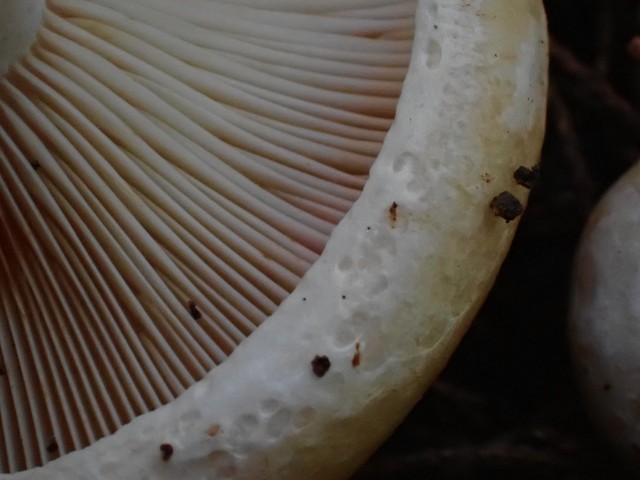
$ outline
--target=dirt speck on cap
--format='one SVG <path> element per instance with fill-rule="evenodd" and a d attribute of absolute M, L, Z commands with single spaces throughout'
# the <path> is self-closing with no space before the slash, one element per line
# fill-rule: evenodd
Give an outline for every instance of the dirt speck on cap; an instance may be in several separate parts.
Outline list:
<path fill-rule="evenodd" d="M 503 219 L 508 223 L 521 215 L 524 210 L 522 203 L 512 194 L 506 191 L 504 191 L 491 200 L 490 207 L 496 217 L 497 216 Z"/>
<path fill-rule="evenodd" d="M 530 169 L 524 166 L 519 166 L 516 170 L 513 175 L 513 177 L 518 185 L 520 185 L 528 189 L 530 189 L 534 187 L 538 180 L 540 175 L 539 166 L 535 166 Z"/>
<path fill-rule="evenodd" d="M 328 357 L 324 355 L 316 355 L 311 362 L 313 373 L 320 378 L 324 376 L 328 371 L 330 369 L 331 363 Z"/>
<path fill-rule="evenodd" d="M 394 228 L 396 224 L 397 220 L 398 212 L 397 213 L 398 206 L 397 202 L 394 201 L 390 207 L 389 206 L 388 215 L 389 223 L 392 228 Z"/>
<path fill-rule="evenodd" d="M 172 455 L 173 455 L 174 449 L 172 445 L 168 443 L 164 443 L 160 445 L 160 447 L 161 457 L 163 461 L 169 461 Z"/>

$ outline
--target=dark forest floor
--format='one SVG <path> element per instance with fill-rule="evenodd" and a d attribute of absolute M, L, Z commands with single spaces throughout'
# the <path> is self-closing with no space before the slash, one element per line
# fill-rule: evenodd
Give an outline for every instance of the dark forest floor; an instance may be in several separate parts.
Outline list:
<path fill-rule="evenodd" d="M 460 480 L 505 479 L 618 480 L 638 478 L 624 472 L 584 413 L 573 375 L 566 333 L 567 303 L 573 255 L 585 220 L 598 198 L 640 155 L 640 0 L 546 0 L 551 36 L 551 75 L 547 133 L 541 164 L 541 178 L 534 190 L 513 247 L 489 299 L 443 375 L 394 435 L 361 470 L 354 480 Z"/>

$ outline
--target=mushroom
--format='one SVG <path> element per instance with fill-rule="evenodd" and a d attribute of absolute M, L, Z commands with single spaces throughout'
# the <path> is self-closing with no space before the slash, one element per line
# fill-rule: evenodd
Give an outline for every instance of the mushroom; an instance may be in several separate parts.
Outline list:
<path fill-rule="evenodd" d="M 541 1 L 377 0 L 134 0 L 2 0 L 0 14 L 19 34 L 3 45 L 5 71 L 0 86 L 0 356 L 1 479 L 192 479 L 345 479 L 390 434 L 443 367 L 489 290 L 518 223 L 513 207 L 504 215 L 494 199 L 506 191 L 511 205 L 525 204 L 528 190 L 512 178 L 518 167 L 535 168 L 544 130 L 547 58 L 545 17 Z"/>
<path fill-rule="evenodd" d="M 640 372 L 640 311 L 638 307 L 640 283 L 640 217 L 634 206 L 640 202 L 640 164 L 637 164 L 612 186 L 594 210 L 585 229 L 576 255 L 570 317 L 570 335 L 577 374 L 584 396 L 586 406 L 596 423 L 616 448 L 636 469 L 640 469 L 640 392 L 639 388 Z"/>

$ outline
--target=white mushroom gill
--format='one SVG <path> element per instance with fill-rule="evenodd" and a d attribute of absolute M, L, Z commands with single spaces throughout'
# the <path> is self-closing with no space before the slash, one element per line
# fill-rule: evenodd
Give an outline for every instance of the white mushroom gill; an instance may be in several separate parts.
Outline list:
<path fill-rule="evenodd" d="M 0 81 L 0 460 L 0 473 L 29 469 L 94 442 L 142 414 L 169 402 L 218 364 L 276 308 L 318 256 L 332 230 L 358 196 L 393 116 L 410 54 L 415 2 L 400 0 L 264 1 L 158 0 L 46 0 L 41 16 L 42 0 L 6 0 L 2 35 L 22 31 L 23 36 L 8 36 L 27 46 L 0 44 L 6 73 Z"/>

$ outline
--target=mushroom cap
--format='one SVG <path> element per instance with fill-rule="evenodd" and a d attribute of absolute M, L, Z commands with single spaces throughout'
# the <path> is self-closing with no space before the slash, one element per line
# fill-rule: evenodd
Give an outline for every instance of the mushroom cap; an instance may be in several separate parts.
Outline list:
<path fill-rule="evenodd" d="M 495 198 L 508 191 L 512 213 L 514 200 L 524 205 L 529 191 L 512 178 L 518 167 L 534 168 L 538 160 L 544 130 L 547 54 L 545 17 L 541 0 L 487 0 L 468 2 L 453 0 L 417 1 L 411 58 L 393 123 L 372 166 L 362 192 L 330 234 L 321 254 L 273 313 L 209 373 L 169 403 L 139 417 L 91 445 L 33 469 L 0 477 L 4 479 L 276 479 L 335 480 L 348 477 L 398 425 L 443 367 L 487 295 L 519 223 L 510 212 L 504 219 Z M 266 9 L 314 7 L 316 2 L 242 0 L 241 5 Z M 384 13 L 388 2 L 361 2 Z M 185 9 L 183 4 L 156 0 L 169 8 Z M 55 0 L 50 3 L 65 8 L 76 0 Z M 114 0 L 95 3 L 132 5 Z M 156 94 L 171 98 L 171 93 L 157 89 Z M 193 8 L 210 3 L 193 0 Z M 43 41 L 65 41 L 52 35 Z M 345 4 L 336 0 L 322 7 Z M 122 146 L 132 156 L 138 152 Z"/>
<path fill-rule="evenodd" d="M 584 393 L 585 404 L 596 423 L 615 446 L 617 451 L 640 469 L 640 389 L 640 296 L 640 215 L 635 207 L 640 201 L 640 164 L 636 164 L 608 190 L 592 213 L 583 233 L 576 256 L 570 315 L 570 336 L 577 375 Z"/>

